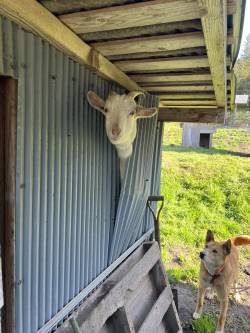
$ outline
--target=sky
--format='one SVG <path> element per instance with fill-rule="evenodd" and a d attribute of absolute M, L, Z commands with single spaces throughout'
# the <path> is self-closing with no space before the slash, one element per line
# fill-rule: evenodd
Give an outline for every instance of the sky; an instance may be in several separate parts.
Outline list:
<path fill-rule="evenodd" d="M 246 6 L 244 22 L 242 37 L 241 42 L 240 50 L 239 54 L 241 54 L 243 49 L 244 43 L 248 34 L 250 34 L 250 0 L 246 0 Z"/>

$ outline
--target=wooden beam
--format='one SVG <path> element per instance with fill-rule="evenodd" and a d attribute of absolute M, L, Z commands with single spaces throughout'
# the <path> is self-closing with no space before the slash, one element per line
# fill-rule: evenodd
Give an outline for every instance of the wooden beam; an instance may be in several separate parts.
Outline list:
<path fill-rule="evenodd" d="M 212 109 L 206 109 L 200 108 L 202 109 L 184 108 L 180 109 L 176 108 L 159 108 L 158 119 L 159 121 L 174 122 L 186 122 L 209 123 L 223 123 L 224 121 L 224 116 L 225 112 L 224 108 Z"/>
<path fill-rule="evenodd" d="M 78 34 L 83 33 L 104 31 L 151 25 L 156 24 L 174 22 L 179 22 L 201 18 L 201 17 L 207 13 L 203 6 L 197 6 L 197 0 L 192 0 L 188 1 L 184 0 L 169 1 L 161 0 L 157 0 L 153 1 L 149 1 L 121 6 L 117 6 L 89 11 L 85 11 L 69 14 L 59 16 L 60 19 L 69 27 Z M 232 5 L 229 5 L 229 14 L 235 11 L 234 1 L 230 1 Z"/>
<path fill-rule="evenodd" d="M 211 81 L 211 74 L 207 74 L 207 73 L 202 74 L 196 73 L 198 74 L 165 74 L 167 75 L 159 74 L 150 74 L 130 75 L 131 79 L 139 83 L 143 83 L 164 82 L 192 82 L 207 81 Z"/>
<path fill-rule="evenodd" d="M 172 92 L 174 93 L 164 94 L 157 94 L 157 95 L 160 99 L 169 100 L 179 100 L 186 99 L 194 100 L 205 99 L 215 99 L 215 96 L 213 92 L 202 92 L 182 93 L 176 93 Z"/>
<path fill-rule="evenodd" d="M 184 109 L 186 108 L 199 109 L 217 109 L 217 106 L 215 105 L 187 105 L 183 104 L 185 105 L 169 105 L 171 106 L 165 105 L 160 106 L 167 109 L 168 108 Z"/>
<path fill-rule="evenodd" d="M 0 0 L 0 14 L 6 16 L 17 23 L 23 26 L 29 30 L 39 35 L 46 40 L 76 61 L 86 65 L 102 75 L 106 78 L 114 81 L 118 83 L 129 90 L 141 90 L 141 88 L 124 73 L 98 52 L 85 43 L 51 13 L 35 0 L 24 0 L 20 1 L 12 0 Z"/>
<path fill-rule="evenodd" d="M 165 74 L 167 75 L 159 74 L 145 74 L 129 75 L 130 78 L 138 83 L 143 87 L 143 83 L 165 82 L 196 82 L 207 81 L 211 81 L 211 74 L 206 73 L 188 74 L 183 74 L 179 73 L 181 74 Z M 228 73 L 227 78 L 229 81 L 231 78 L 231 73 Z"/>
<path fill-rule="evenodd" d="M 82 33 L 102 31 L 113 30 L 118 28 L 120 29 L 138 26 L 145 26 L 155 24 L 174 22 L 190 20 L 199 18 L 206 13 L 202 7 L 197 6 L 197 1 L 188 1 L 182 0 L 166 2 L 165 0 L 157 0 L 153 1 L 148 1 L 135 4 L 130 4 L 122 6 L 117 6 L 90 11 L 85 11 L 71 14 L 63 15 L 59 17 L 65 24 L 78 34 Z"/>
<path fill-rule="evenodd" d="M 138 72 L 143 71 L 143 72 L 159 70 L 175 70 L 179 69 L 202 68 L 209 68 L 208 60 L 206 56 L 193 56 L 189 57 L 181 57 L 166 59 L 160 59 L 162 58 L 156 59 L 139 60 L 125 61 L 118 61 L 114 63 L 117 67 L 126 72 Z"/>
<path fill-rule="evenodd" d="M 213 91 L 213 85 L 177 85 L 175 86 L 153 86 L 145 87 L 146 90 L 150 92 L 183 92 L 188 91 L 192 92 L 199 91 Z"/>
<path fill-rule="evenodd" d="M 161 100 L 160 103 L 160 107 L 163 106 L 174 106 L 178 105 L 179 106 L 183 105 L 185 106 L 189 105 L 194 106 L 199 106 L 204 105 L 209 106 L 216 106 L 216 101 L 214 100 L 168 100 L 170 101 L 165 100 Z"/>
<path fill-rule="evenodd" d="M 217 104 L 221 107 L 225 107 L 226 103 L 226 50 L 227 26 L 226 19 L 227 21 L 226 0 L 199 0 L 198 2 L 200 6 L 207 8 L 207 14 L 201 18 L 204 36 L 207 50 L 208 60 L 210 67 L 211 73 Z"/>
<path fill-rule="evenodd" d="M 184 33 L 165 35 L 149 37 L 131 38 L 111 41 L 103 42 L 99 42 L 91 44 L 92 46 L 105 56 L 126 54 L 130 54 L 148 52 L 156 52 L 174 50 L 180 50 L 184 48 L 196 47 L 200 47 L 205 46 L 204 36 L 202 32 L 191 32 L 189 33 Z M 228 36 L 228 44 L 232 44 L 232 32 Z"/>

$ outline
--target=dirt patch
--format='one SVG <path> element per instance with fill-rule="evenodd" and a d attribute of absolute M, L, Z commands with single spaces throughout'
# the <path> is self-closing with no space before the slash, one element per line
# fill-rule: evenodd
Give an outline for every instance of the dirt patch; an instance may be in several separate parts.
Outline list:
<path fill-rule="evenodd" d="M 250 289 L 246 289 L 240 293 L 241 297 L 241 303 L 236 303 L 234 300 L 230 299 L 228 312 L 226 324 L 225 329 L 225 333 L 250 333 Z M 197 290 L 193 287 L 187 284 L 183 283 L 178 283 L 175 287 L 178 291 L 178 305 L 180 318 L 183 325 L 183 331 L 186 333 L 191 333 L 190 325 L 189 323 L 192 319 L 192 315 L 194 311 L 196 302 L 197 294 Z M 218 316 L 219 312 L 219 304 L 217 298 L 213 300 L 206 299 L 204 305 L 204 313 L 212 314 Z M 250 277 L 244 267 L 242 267 L 239 281 L 238 285 L 243 288 L 250 287 Z M 249 262 L 246 268 L 250 264 Z"/>

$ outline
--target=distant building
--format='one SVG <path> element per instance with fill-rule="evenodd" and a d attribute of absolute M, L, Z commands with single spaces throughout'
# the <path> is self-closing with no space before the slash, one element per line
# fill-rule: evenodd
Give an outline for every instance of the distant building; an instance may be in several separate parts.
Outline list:
<path fill-rule="evenodd" d="M 211 148 L 212 146 L 212 139 L 213 135 L 219 126 L 214 124 L 207 124 L 187 123 L 183 123 L 182 145 L 186 147 L 196 147 Z"/>

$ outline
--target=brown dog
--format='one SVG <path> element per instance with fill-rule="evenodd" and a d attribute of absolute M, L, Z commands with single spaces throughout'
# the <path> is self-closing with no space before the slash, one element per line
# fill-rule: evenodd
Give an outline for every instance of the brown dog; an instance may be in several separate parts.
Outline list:
<path fill-rule="evenodd" d="M 226 241 L 218 242 L 214 240 L 214 234 L 208 229 L 206 237 L 205 247 L 202 252 L 200 252 L 201 263 L 200 267 L 199 286 L 198 298 L 196 308 L 192 318 L 197 319 L 201 316 L 205 292 L 207 288 L 211 288 L 216 291 L 220 304 L 220 314 L 217 325 L 216 333 L 223 333 L 228 305 L 228 296 L 233 285 L 236 299 L 237 301 L 241 300 L 237 291 L 237 282 L 239 266 L 238 252 L 236 246 L 250 244 L 250 236 L 239 236 Z"/>

